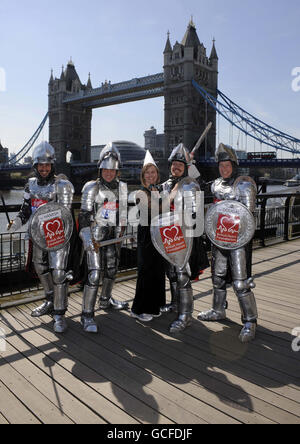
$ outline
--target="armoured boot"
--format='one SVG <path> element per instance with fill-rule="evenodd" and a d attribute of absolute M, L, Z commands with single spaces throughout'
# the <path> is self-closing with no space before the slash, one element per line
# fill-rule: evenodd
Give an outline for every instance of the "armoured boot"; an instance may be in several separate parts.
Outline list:
<path fill-rule="evenodd" d="M 224 320 L 226 317 L 226 310 L 227 306 L 226 297 L 226 290 L 216 289 L 214 289 L 213 300 L 213 308 L 207 311 L 202 312 L 198 315 L 197 319 L 200 321 L 215 321 Z"/>
<path fill-rule="evenodd" d="M 39 277 L 40 281 L 43 286 L 46 298 L 46 301 L 38 307 L 32 311 L 31 316 L 34 317 L 40 317 L 46 315 L 52 315 L 54 309 L 53 300 L 53 292 L 54 294 L 53 286 L 53 282 L 51 273 L 40 274 Z"/>
<path fill-rule="evenodd" d="M 92 287 L 85 285 L 84 289 L 82 309 L 81 322 L 84 331 L 90 333 L 98 333 L 98 326 L 94 319 L 94 311 L 97 295 L 97 287 Z"/>
<path fill-rule="evenodd" d="M 64 333 L 67 328 L 67 324 L 64 316 L 67 309 L 67 300 L 68 286 L 67 282 L 62 284 L 54 285 L 54 311 L 53 315 L 54 323 L 54 332 L 59 333 Z"/>
<path fill-rule="evenodd" d="M 193 292 L 192 288 L 183 288 L 178 290 L 179 304 L 179 315 L 177 319 L 170 325 L 169 330 L 170 333 L 178 333 L 183 331 L 190 325 L 192 320 L 193 306 Z"/>
<path fill-rule="evenodd" d="M 251 341 L 255 339 L 257 320 L 258 317 L 257 308 L 255 297 L 251 291 L 245 294 L 241 294 L 237 293 L 242 315 L 242 322 L 245 324 L 240 333 L 239 339 L 242 343 L 246 343 Z"/>
<path fill-rule="evenodd" d="M 178 312 L 177 287 L 177 282 L 172 282 L 170 283 L 171 297 L 171 303 L 167 304 L 159 309 L 161 313 Z"/>
<path fill-rule="evenodd" d="M 239 338 L 240 342 L 245 343 L 250 342 L 255 339 L 256 329 L 256 322 L 246 322 L 243 327 L 240 333 Z"/>
<path fill-rule="evenodd" d="M 99 308 L 105 310 L 111 308 L 117 310 L 123 310 L 128 309 L 129 305 L 127 302 L 118 301 L 111 296 L 114 283 L 113 279 L 104 278 L 103 282 L 102 287 L 101 295 L 99 301 Z"/>
<path fill-rule="evenodd" d="M 53 315 L 54 325 L 54 327 L 53 328 L 55 333 L 60 333 L 58 334 L 64 333 L 67 329 L 67 324 L 64 315 L 55 315 L 57 314 Z"/>
<path fill-rule="evenodd" d="M 40 317 L 46 315 L 52 316 L 54 308 L 53 303 L 53 293 L 51 293 L 51 294 L 49 297 L 51 297 L 51 299 L 46 301 L 38 307 L 32 311 L 31 316 L 34 317 Z M 48 294 L 46 297 L 47 298 L 48 298 Z"/>

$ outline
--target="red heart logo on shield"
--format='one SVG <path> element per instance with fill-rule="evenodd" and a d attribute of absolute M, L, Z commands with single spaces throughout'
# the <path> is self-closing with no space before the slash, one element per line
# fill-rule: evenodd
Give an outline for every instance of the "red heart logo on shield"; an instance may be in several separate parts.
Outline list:
<path fill-rule="evenodd" d="M 216 232 L 216 239 L 225 242 L 237 242 L 239 232 L 240 218 L 237 216 L 220 214 L 218 220 Z"/>
<path fill-rule="evenodd" d="M 60 218 L 56 218 L 56 219 L 46 221 L 43 227 L 47 245 L 48 248 L 52 248 L 64 243 L 65 239 L 65 236 L 63 224 L 61 219 Z"/>
<path fill-rule="evenodd" d="M 193 244 L 193 239 L 186 236 L 186 227 L 174 212 L 170 212 L 155 217 L 152 221 L 151 226 L 151 238 L 154 246 L 161 255 L 169 262 L 173 265 L 181 269 L 186 266 L 190 256 Z"/>
<path fill-rule="evenodd" d="M 171 243 L 178 239 L 179 229 L 177 226 L 174 226 L 170 228 L 165 228 L 163 231 L 164 238 L 165 242 Z"/>
<path fill-rule="evenodd" d="M 46 227 L 45 227 L 48 232 L 54 235 L 57 235 L 61 233 L 62 223 L 60 219 L 56 219 L 47 223 L 46 222 Z"/>

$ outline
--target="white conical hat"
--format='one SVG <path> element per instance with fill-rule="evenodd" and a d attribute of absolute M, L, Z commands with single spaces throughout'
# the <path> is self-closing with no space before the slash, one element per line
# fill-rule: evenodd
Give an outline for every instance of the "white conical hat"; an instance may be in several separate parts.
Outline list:
<path fill-rule="evenodd" d="M 144 163 L 143 167 L 144 166 L 145 166 L 149 164 L 151 164 L 155 166 L 157 169 L 157 165 L 154 160 L 152 156 L 150 151 L 148 149 L 146 152 Z"/>

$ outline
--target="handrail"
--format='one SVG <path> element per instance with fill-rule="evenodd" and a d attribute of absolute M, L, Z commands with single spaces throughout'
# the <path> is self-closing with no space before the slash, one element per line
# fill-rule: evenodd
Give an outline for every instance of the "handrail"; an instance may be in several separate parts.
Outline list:
<path fill-rule="evenodd" d="M 288 192 L 284 193 L 268 193 L 258 194 L 257 199 L 256 221 L 257 227 L 253 244 L 254 248 L 260 247 L 264 247 L 272 243 L 287 241 L 300 237 L 300 193 Z M 18 233 L 13 234 L 7 233 L 0 233 L 0 281 L 3 274 L 14 282 L 21 280 L 25 286 L 24 288 L 31 288 L 38 283 L 27 277 L 28 275 L 25 271 L 25 266 L 27 251 L 28 247 L 24 232 Z M 121 260 L 123 273 L 136 268 L 136 254 L 135 252 L 136 244 L 125 245 L 122 251 Z M 285 202 L 282 205 L 275 207 L 268 206 L 268 200 L 274 198 L 285 198 Z M 8 213 L 16 213 L 20 210 L 20 205 L 7 205 Z M 74 202 L 71 209 L 78 211 L 81 205 L 80 202 Z M 206 196 L 205 201 L 206 207 L 212 203 L 212 196 Z M 21 279 L 14 277 L 14 273 L 22 273 Z M 0 289 L 0 300 L 5 293 Z M 0 213 L 4 212 L 3 206 L 0 206 Z M 15 251 L 15 247 L 18 247 L 19 253 Z M 209 242 L 207 244 L 209 248 Z"/>
<path fill-rule="evenodd" d="M 260 200 L 275 198 L 279 198 L 298 197 L 300 198 L 300 191 L 298 192 L 291 192 L 287 191 L 283 193 L 277 192 L 279 193 L 261 193 L 257 195 L 257 200 L 259 205 Z M 15 213 L 19 211 L 20 210 L 21 204 L 7 204 L 6 207 L 9 213 Z M 213 196 L 207 194 L 205 197 L 205 204 L 213 203 L 212 202 L 213 200 Z M 79 210 L 81 206 L 81 202 L 73 202 L 72 205 L 72 209 L 75 210 Z M 2 206 L 0 204 L 0 213 L 4 213 L 5 212 Z M 131 206 L 134 205 L 129 203 L 128 206 Z"/>

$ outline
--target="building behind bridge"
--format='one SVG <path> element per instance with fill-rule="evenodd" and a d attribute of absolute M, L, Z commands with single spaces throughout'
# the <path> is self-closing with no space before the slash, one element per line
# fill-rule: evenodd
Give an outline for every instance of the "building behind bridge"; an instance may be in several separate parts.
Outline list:
<path fill-rule="evenodd" d="M 0 141 L 0 164 L 3 163 L 7 163 L 8 161 L 8 148 L 4 148 L 1 143 Z"/>
<path fill-rule="evenodd" d="M 156 129 L 152 125 L 150 129 L 145 131 L 144 135 L 145 141 L 145 149 L 150 151 L 154 158 L 157 159 L 162 159 L 164 156 L 165 135 L 164 133 L 160 134 L 158 134 Z"/>
<path fill-rule="evenodd" d="M 122 141 L 113 141 L 119 151 L 121 156 L 122 168 L 122 179 L 130 181 L 137 180 L 138 182 L 145 157 L 146 150 L 134 142 L 120 140 Z M 95 145 L 91 147 L 91 162 L 98 163 L 100 154 L 105 145 Z"/>

